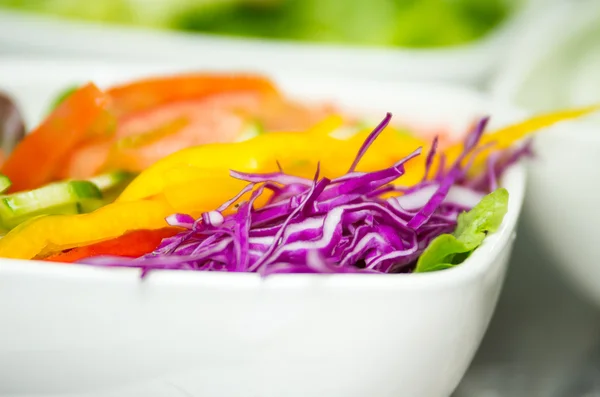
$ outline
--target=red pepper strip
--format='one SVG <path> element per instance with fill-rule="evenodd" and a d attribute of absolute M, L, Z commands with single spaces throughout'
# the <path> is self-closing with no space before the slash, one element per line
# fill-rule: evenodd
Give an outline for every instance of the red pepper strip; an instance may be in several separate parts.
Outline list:
<path fill-rule="evenodd" d="M 117 238 L 85 246 L 75 248 L 59 253 L 50 255 L 42 260 L 46 261 L 68 263 L 72 263 L 86 258 L 103 255 L 119 256 L 135 258 L 150 253 L 158 247 L 163 239 L 170 237 L 182 231 L 178 228 L 167 227 L 167 228 L 152 230 L 139 230 L 131 231 Z"/>

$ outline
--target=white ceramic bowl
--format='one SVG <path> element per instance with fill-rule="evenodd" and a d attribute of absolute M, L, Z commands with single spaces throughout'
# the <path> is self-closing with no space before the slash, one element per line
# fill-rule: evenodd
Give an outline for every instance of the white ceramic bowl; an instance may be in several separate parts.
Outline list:
<path fill-rule="evenodd" d="M 282 397 L 326 396 L 330 397 L 399 396 L 438 397 L 450 395 L 464 374 L 484 334 L 501 289 L 524 194 L 524 171 L 518 166 L 508 172 L 503 182 L 510 192 L 509 211 L 499 231 L 489 237 L 467 261 L 454 269 L 429 274 L 363 275 L 276 275 L 263 280 L 254 274 L 155 272 L 142 282 L 137 271 L 130 269 L 106 269 L 0 259 L 0 396 L 125 396 Z M 273 75 L 286 91 L 304 97 L 331 98 L 350 108 L 393 112 L 397 117 L 433 126 L 445 121 L 456 130 L 464 128 L 475 115 L 490 112 L 496 125 L 521 117 L 515 110 L 498 107 L 477 92 L 453 87 L 337 80 L 273 71 Z M 0 86 L 9 89 L 26 109 L 29 120 L 35 119 L 55 90 L 67 83 L 90 76 L 104 84 L 158 71 L 147 67 L 103 65 L 95 63 L 31 62 L 0 60 Z"/>
<path fill-rule="evenodd" d="M 524 218 L 539 241 L 575 288 L 600 305 L 600 255 L 596 227 L 600 222 L 600 212 L 597 207 L 600 200 L 600 189 L 597 185 L 600 163 L 600 113 L 580 121 L 565 123 L 539 135 L 535 147 L 539 159 L 529 165 L 530 176 Z M 583 0 L 579 2 L 564 2 L 548 8 L 523 36 L 511 53 L 510 62 L 493 84 L 493 94 L 497 98 L 515 103 L 528 110 L 541 111 L 600 103 L 600 2 L 593 0 Z M 556 26 L 565 26 L 564 30 L 557 31 Z"/>
<path fill-rule="evenodd" d="M 63 56 L 93 57 L 97 59 L 162 62 L 168 61 L 192 65 L 196 63 L 218 65 L 229 62 L 248 68 L 254 68 L 268 60 L 272 66 L 288 69 L 312 70 L 333 75 L 360 76 L 373 79 L 411 79 L 460 82 L 472 84 L 480 83 L 490 75 L 514 41 L 520 28 L 527 25 L 530 19 L 536 15 L 537 7 L 551 0 L 523 0 L 527 5 L 486 37 L 464 45 L 436 49 L 378 48 L 302 43 L 242 38 L 229 38 L 209 35 L 101 25 L 4 10 L 0 10 L 0 54 L 44 55 L 48 57 Z"/>
<path fill-rule="evenodd" d="M 525 219 L 532 227 L 536 238 L 540 241 L 562 271 L 578 290 L 600 306 L 600 250 L 597 226 L 600 222 L 600 211 L 597 206 L 600 201 L 600 189 L 598 185 L 600 142 L 599 129 L 597 124 L 582 122 L 570 124 L 569 128 L 554 128 L 540 136 L 534 147 L 539 158 L 529 166 L 528 195 L 525 206 Z"/>

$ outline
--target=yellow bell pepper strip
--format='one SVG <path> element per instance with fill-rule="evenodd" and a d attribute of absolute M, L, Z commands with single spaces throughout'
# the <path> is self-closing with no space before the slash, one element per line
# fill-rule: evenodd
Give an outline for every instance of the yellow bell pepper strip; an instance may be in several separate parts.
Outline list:
<path fill-rule="evenodd" d="M 476 172 L 484 163 L 490 152 L 505 149 L 527 136 L 544 128 L 549 127 L 559 122 L 575 119 L 579 118 L 600 110 L 600 105 L 595 105 L 586 107 L 561 111 L 552 112 L 534 116 L 520 123 L 507 126 L 496 131 L 482 136 L 480 143 L 481 146 L 494 142 L 493 146 L 482 150 L 477 155 L 476 159 L 470 172 Z M 452 162 L 459 156 L 462 150 L 462 144 L 456 144 L 444 151 L 448 161 Z"/>
<path fill-rule="evenodd" d="M 325 135 L 329 135 L 338 129 L 344 126 L 345 120 L 344 116 L 338 114 L 334 114 L 325 118 L 319 122 L 314 125 L 303 133 L 314 136 Z"/>
<path fill-rule="evenodd" d="M 349 165 L 369 131 L 365 130 L 346 140 L 335 139 L 330 134 L 318 133 L 306 135 L 295 133 L 273 133 L 259 136 L 247 141 L 235 144 L 204 145 L 183 150 L 161 160 L 142 173 L 127 187 L 118 200 L 123 201 L 136 200 L 162 193 L 170 189 L 171 183 L 166 174 L 174 174 L 173 170 L 183 167 L 190 167 L 188 177 L 182 177 L 177 184 L 192 180 L 201 185 L 209 186 L 212 199 L 225 201 L 236 193 L 224 186 L 212 183 L 208 185 L 203 183 L 201 174 L 194 175 L 195 169 L 204 171 L 205 176 L 217 173 L 225 178 L 229 169 L 247 172 L 273 172 L 277 170 L 276 159 L 281 164 L 286 172 L 310 178 L 319 159 L 323 176 L 336 177 L 346 172 Z M 366 172 L 384 168 L 421 146 L 428 151 L 430 144 L 388 128 L 373 144 L 372 148 L 365 154 L 356 170 Z M 482 144 L 494 141 L 493 151 L 506 148 L 533 132 L 561 121 L 577 118 L 598 110 L 598 106 L 541 115 L 501 129 L 482 138 Z M 408 185 L 418 182 L 423 174 L 425 156 L 421 156 L 406 165 L 412 169 L 398 182 Z M 447 148 L 443 151 L 449 162 L 453 162 L 462 150 L 462 143 Z M 475 170 L 483 165 L 489 149 L 479 154 L 473 166 Z M 336 126 L 330 119 L 324 122 Z"/>
<path fill-rule="evenodd" d="M 121 236 L 128 231 L 143 229 L 158 229 L 166 226 L 164 218 L 175 212 L 164 200 L 156 198 L 152 200 L 141 200 L 134 202 L 112 203 L 89 214 L 42 216 L 34 218 L 21 224 L 12 230 L 0 240 L 0 257 L 20 259 L 32 259 L 36 257 L 42 257 L 48 254 Z"/>
<path fill-rule="evenodd" d="M 370 131 L 365 129 L 346 140 L 337 139 L 323 132 L 326 124 L 332 129 L 340 125 L 332 118 L 327 120 L 307 134 L 301 133 L 274 132 L 258 136 L 250 140 L 233 144 L 214 144 L 198 146 L 180 151 L 159 161 L 138 176 L 125 190 L 117 201 L 133 201 L 168 191 L 171 184 L 194 180 L 200 182 L 203 173 L 208 176 L 217 173 L 226 179 L 230 170 L 246 172 L 274 172 L 278 170 L 277 160 L 286 173 L 312 178 L 318 162 L 321 164 L 321 175 L 334 177 L 344 174 Z M 387 166 L 426 143 L 419 139 L 399 132 L 389 127 L 373 144 L 358 166 L 357 171 L 373 171 Z M 219 184 L 205 185 L 210 187 L 210 194 L 218 201 L 217 197 L 223 201 L 234 195 L 236 191 L 224 190 Z M 174 182 L 168 175 L 178 175 L 178 181 Z"/>
<path fill-rule="evenodd" d="M 311 177 L 318 158 L 327 175 L 336 176 L 345 173 L 364 139 L 366 132 L 362 132 L 347 140 L 337 140 L 328 134 L 276 133 L 266 134 L 241 143 L 209 145 L 183 150 L 160 161 L 139 176 L 117 201 L 86 215 L 54 216 L 40 217 L 22 224 L 0 239 L 0 257 L 29 259 L 68 249 L 118 237 L 131 230 L 148 229 L 158 229 L 166 226 L 164 218 L 174 212 L 185 212 L 197 215 L 202 211 L 213 209 L 219 204 L 234 196 L 245 183 L 233 180 L 226 174 L 230 168 L 246 171 L 276 171 L 275 159 L 279 160 L 288 172 Z M 359 165 L 358 170 L 371 170 L 385 167 L 416 148 L 421 142 L 415 138 L 411 141 L 402 135 L 386 131 L 367 153 Z M 558 122 L 583 116 L 600 108 L 596 106 L 588 108 L 540 116 L 506 128 L 490 135 L 487 139 L 496 141 L 500 147 L 506 147 L 530 133 Z M 403 185 L 409 179 L 418 182 L 423 173 L 411 168 L 403 178 Z M 425 155 L 410 162 L 411 167 L 423 167 Z M 449 147 L 445 153 L 452 159 L 455 148 Z"/>
<path fill-rule="evenodd" d="M 170 206 L 178 209 L 178 212 L 189 214 L 195 218 L 197 218 L 208 209 L 213 209 L 218 207 L 224 202 L 230 199 L 241 190 L 249 183 L 229 177 L 228 175 L 218 174 L 206 177 L 200 177 L 184 182 L 169 185 L 169 188 L 163 194 L 165 199 Z M 255 207 L 260 207 L 266 203 L 270 195 L 264 194 L 259 197 L 255 202 Z M 251 191 L 239 198 L 238 203 L 250 199 Z M 218 194 L 213 194 L 213 189 L 206 186 L 219 186 L 219 191 L 224 193 Z M 223 213 L 227 214 L 234 211 L 233 206 Z M 233 194 L 224 199 L 222 198 L 230 192 L 234 192 Z"/>

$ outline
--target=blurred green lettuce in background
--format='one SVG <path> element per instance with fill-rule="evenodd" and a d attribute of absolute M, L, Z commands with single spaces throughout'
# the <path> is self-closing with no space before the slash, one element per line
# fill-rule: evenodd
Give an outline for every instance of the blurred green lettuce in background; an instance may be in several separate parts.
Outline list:
<path fill-rule="evenodd" d="M 181 30 L 238 36 L 358 45 L 411 47 L 415 48 L 449 46 L 467 43 L 485 35 L 502 23 L 516 8 L 515 0 L 87 0 L 0 0 L 0 7 L 53 15 L 68 18 L 110 23 L 127 24 L 156 28 Z"/>

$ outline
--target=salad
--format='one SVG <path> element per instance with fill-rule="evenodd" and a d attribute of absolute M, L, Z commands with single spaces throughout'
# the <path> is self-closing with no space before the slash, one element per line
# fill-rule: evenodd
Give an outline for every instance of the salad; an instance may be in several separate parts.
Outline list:
<path fill-rule="evenodd" d="M 580 117 L 597 110 L 597 106 L 537 116 L 519 124 L 485 134 L 489 118 L 476 120 L 461 142 L 428 138 L 395 125 L 389 113 L 375 126 L 330 104 L 302 103 L 284 95 L 268 78 L 261 76 L 202 73 L 149 78 L 102 90 L 90 82 L 61 93 L 42 123 L 26 135 L 17 107 L 4 95 L 0 102 L 0 129 L 5 159 L 1 169 L 0 222 L 5 234 L 0 240 L 0 257 L 115 267 L 137 267 L 145 275 L 149 270 L 168 269 L 177 270 L 276 273 L 385 273 L 437 271 L 459 265 L 501 224 L 508 207 L 509 194 L 497 182 L 508 167 L 530 153 L 528 134 L 560 121 Z"/>
<path fill-rule="evenodd" d="M 318 42 L 386 46 L 398 46 L 418 48 L 448 46 L 462 44 L 475 40 L 489 33 L 505 20 L 520 4 L 519 0 L 350 0 L 218 0 L 194 1 L 190 0 L 141 2 L 130 0 L 108 0 L 97 2 L 42 0 L 3 0 L 0 6 L 76 19 L 229 35 Z"/>

